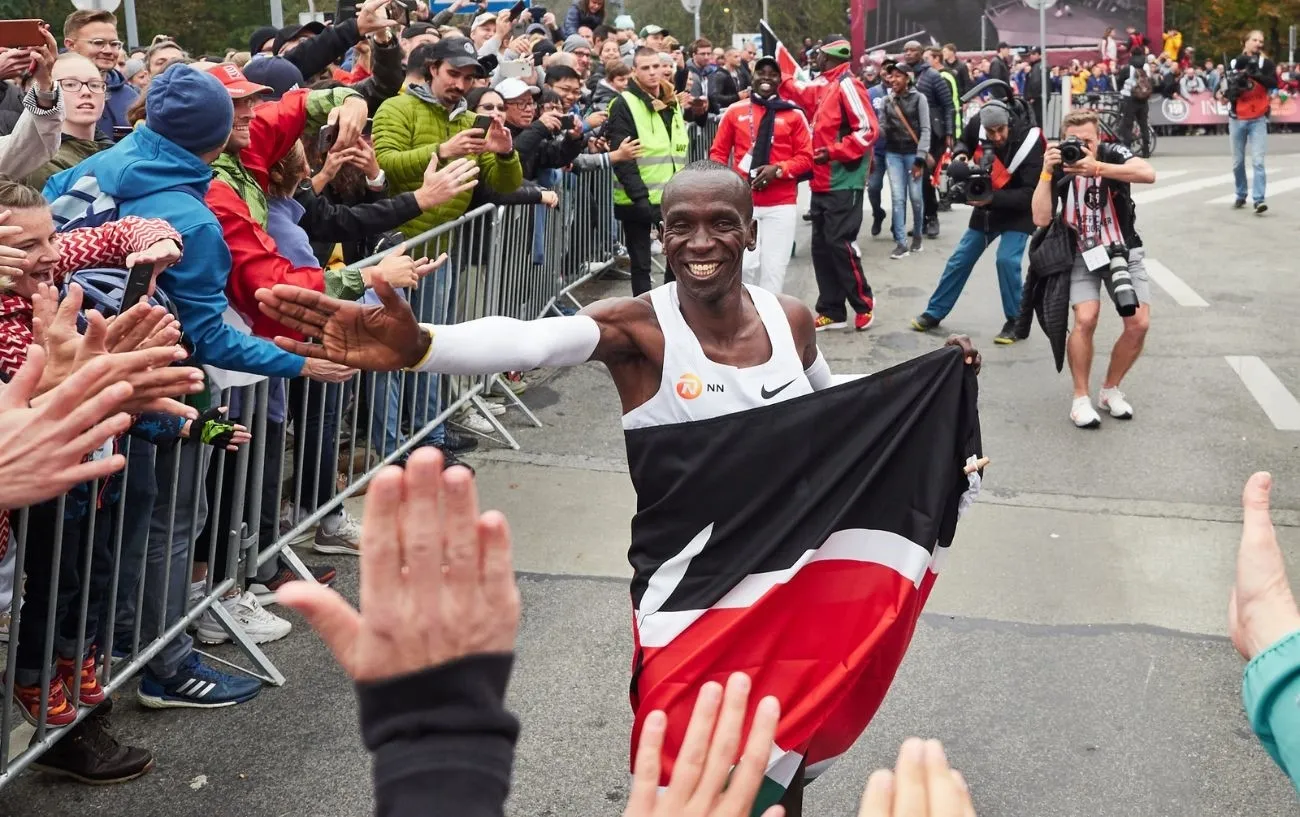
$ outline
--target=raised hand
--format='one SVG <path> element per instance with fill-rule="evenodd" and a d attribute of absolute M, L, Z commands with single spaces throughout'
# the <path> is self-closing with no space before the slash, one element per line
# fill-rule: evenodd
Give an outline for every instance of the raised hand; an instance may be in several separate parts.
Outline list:
<path fill-rule="evenodd" d="M 315 291 L 282 284 L 269 289 L 258 289 L 256 295 L 260 312 L 288 328 L 320 343 L 308 343 L 277 336 L 274 342 L 282 349 L 308 358 L 324 360 L 356 369 L 375 371 L 391 371 L 413 366 L 423 358 L 430 340 L 420 327 L 409 305 L 383 280 L 375 280 L 372 288 L 381 300 L 381 305 L 373 306 L 331 298 Z"/>
<path fill-rule="evenodd" d="M 756 708 L 742 756 L 737 760 L 751 685 L 748 675 L 737 673 L 729 677 L 725 690 L 715 681 L 702 685 L 666 790 L 659 791 L 662 751 L 667 725 L 665 713 L 654 711 L 644 721 L 636 754 L 632 789 L 624 817 L 745 817 L 750 814 L 764 776 L 780 713 L 779 701 L 771 696 L 761 700 Z M 776 805 L 765 811 L 762 817 L 782 817 L 784 808 Z"/>
<path fill-rule="evenodd" d="M 353 680 L 364 683 L 405 675 L 471 655 L 511 652 L 514 648 L 520 613 L 520 600 L 511 562 L 511 541 L 505 518 L 494 510 L 480 516 L 472 474 L 466 468 L 443 469 L 443 458 L 434 448 L 418 448 L 404 467 L 388 466 L 370 484 L 362 530 L 360 588 L 360 613 L 329 587 L 309 582 L 292 582 L 277 593 L 279 602 L 303 614 Z"/>
<path fill-rule="evenodd" d="M 858 817 L 977 817 L 964 779 L 958 772 L 950 768 L 942 746 L 938 741 L 910 738 L 902 744 L 894 771 L 882 770 L 872 773 L 864 792 Z"/>
<path fill-rule="evenodd" d="M 421 187 L 415 191 L 416 200 L 422 210 L 428 211 L 475 187 L 479 173 L 479 166 L 473 160 L 465 158 L 456 159 L 439 168 L 436 154 L 426 168 Z"/>
<path fill-rule="evenodd" d="M 1267 472 L 1259 472 L 1250 477 L 1243 491 L 1243 526 L 1237 562 L 1237 578 L 1230 598 L 1229 617 L 1229 634 L 1234 645 L 1245 659 L 1250 660 L 1286 635 L 1300 628 L 1300 615 L 1286 573 L 1285 564 L 1270 517 L 1269 506 L 1272 478 Z"/>

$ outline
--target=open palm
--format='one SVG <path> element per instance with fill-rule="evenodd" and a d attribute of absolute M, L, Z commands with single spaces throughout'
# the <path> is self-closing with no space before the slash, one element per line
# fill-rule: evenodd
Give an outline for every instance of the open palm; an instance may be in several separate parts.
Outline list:
<path fill-rule="evenodd" d="M 383 303 L 370 306 L 328 297 L 319 292 L 289 285 L 277 285 L 272 289 L 259 289 L 256 294 L 261 312 L 288 328 L 294 330 L 319 343 L 304 342 L 282 337 L 275 338 L 276 345 L 287 351 L 307 357 L 324 359 L 352 368 L 375 371 L 388 371 L 411 367 L 421 359 L 427 346 L 427 341 L 409 305 L 385 281 L 375 281 L 372 287 Z"/>

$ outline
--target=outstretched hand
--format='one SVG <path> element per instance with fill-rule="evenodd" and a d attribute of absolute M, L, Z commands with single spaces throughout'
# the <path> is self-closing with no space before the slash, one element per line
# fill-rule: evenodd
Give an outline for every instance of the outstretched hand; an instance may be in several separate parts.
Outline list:
<path fill-rule="evenodd" d="M 895 769 L 878 771 L 872 774 L 863 795 L 858 817 L 975 817 L 975 810 L 964 778 L 955 770 L 951 769 L 941 744 L 935 740 L 923 741 L 918 738 L 909 738 L 900 749 Z"/>
<path fill-rule="evenodd" d="M 943 346 L 954 346 L 958 347 L 962 350 L 965 363 L 972 366 L 975 373 L 979 375 L 982 365 L 982 356 L 975 348 L 969 336 L 963 335 L 950 335 Z"/>
<path fill-rule="evenodd" d="M 405 468 L 387 466 L 375 477 L 368 490 L 362 530 L 360 613 L 330 588 L 311 582 L 291 582 L 278 591 L 278 601 L 304 615 L 354 681 L 371 682 L 413 673 L 469 655 L 510 653 L 514 648 L 520 613 L 520 600 L 512 566 L 510 537 L 505 518 L 494 510 L 480 516 L 473 475 L 462 466 L 443 470 L 443 457 L 433 448 L 419 448 L 411 455 Z"/>
<path fill-rule="evenodd" d="M 1283 558 L 1270 517 L 1269 506 L 1272 477 L 1266 472 L 1259 472 L 1250 477 L 1243 491 L 1243 526 L 1237 562 L 1236 582 L 1230 598 L 1229 619 L 1229 634 L 1234 645 L 1248 661 L 1288 634 L 1300 629 L 1300 615 L 1288 579 Z"/>
<path fill-rule="evenodd" d="M 328 297 L 319 292 L 283 284 L 257 290 L 256 295 L 260 312 L 286 327 L 320 343 L 310 343 L 282 337 L 275 337 L 275 343 L 284 350 L 304 357 L 322 359 L 355 369 L 375 371 L 392 371 L 413 366 L 421 360 L 427 350 L 430 340 L 420 327 L 409 305 L 384 280 L 374 280 L 372 287 L 381 300 L 381 305 L 369 306 Z"/>

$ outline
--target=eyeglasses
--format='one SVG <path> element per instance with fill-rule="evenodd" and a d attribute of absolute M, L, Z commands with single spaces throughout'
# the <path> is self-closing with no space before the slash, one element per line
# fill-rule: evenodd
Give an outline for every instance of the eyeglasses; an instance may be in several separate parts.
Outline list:
<path fill-rule="evenodd" d="M 106 49 L 113 50 L 121 50 L 124 44 L 121 40 L 108 40 L 101 38 L 95 38 L 93 39 L 79 39 L 76 41 L 89 43 L 93 48 L 102 50 Z"/>
<path fill-rule="evenodd" d="M 522 98 L 510 100 L 504 104 L 508 107 L 518 109 L 527 109 L 536 107 L 536 103 L 534 99 L 526 97 Z"/>
<path fill-rule="evenodd" d="M 89 89 L 92 93 L 101 95 L 105 93 L 107 86 L 105 81 L 101 80 L 97 80 L 85 81 L 73 78 L 66 78 L 58 80 L 59 87 L 66 93 L 71 94 L 79 93 L 83 87 Z"/>
<path fill-rule="evenodd" d="M 482 103 L 475 109 L 479 112 L 504 112 L 505 106 L 492 103 Z"/>

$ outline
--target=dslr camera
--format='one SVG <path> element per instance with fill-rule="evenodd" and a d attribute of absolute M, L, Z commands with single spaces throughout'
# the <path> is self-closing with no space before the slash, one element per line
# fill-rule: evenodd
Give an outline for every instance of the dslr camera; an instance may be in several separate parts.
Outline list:
<path fill-rule="evenodd" d="M 1084 159 L 1087 153 L 1087 149 L 1085 143 L 1077 137 L 1068 137 L 1060 142 L 1058 147 L 1061 157 L 1062 164 L 1068 166 L 1076 164 Z"/>
<path fill-rule="evenodd" d="M 1129 268 L 1129 251 L 1123 244 L 1113 243 L 1107 247 L 1109 258 L 1109 265 L 1106 275 L 1109 281 L 1112 299 L 1120 316 L 1127 317 L 1134 315 L 1139 306 L 1139 300 L 1134 288 Z"/>
<path fill-rule="evenodd" d="M 983 201 L 989 199 L 993 190 L 991 170 L 994 159 L 993 145 L 987 143 L 982 149 L 980 162 L 976 164 L 968 162 L 952 162 L 948 167 L 947 171 L 950 181 L 949 195 L 951 202 L 960 204 L 972 201 Z"/>
<path fill-rule="evenodd" d="M 1225 79 L 1224 97 L 1234 103 L 1242 94 L 1252 89 L 1255 81 L 1250 72 L 1250 66 L 1248 65 L 1235 71 L 1228 72 Z"/>

